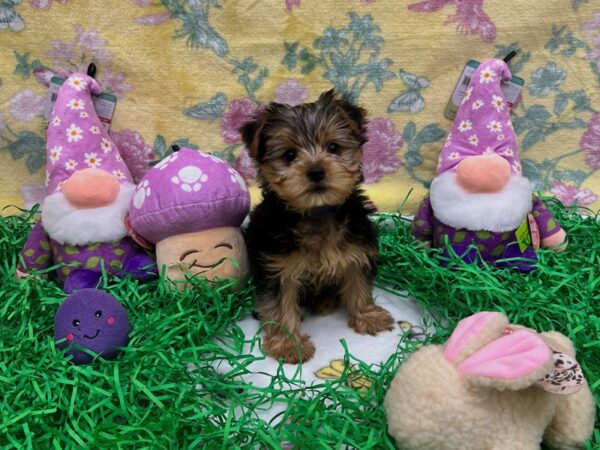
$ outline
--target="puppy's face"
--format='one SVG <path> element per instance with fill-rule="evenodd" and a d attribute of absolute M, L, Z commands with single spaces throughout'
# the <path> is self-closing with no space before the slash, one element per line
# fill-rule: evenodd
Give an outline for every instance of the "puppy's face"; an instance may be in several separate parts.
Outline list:
<path fill-rule="evenodd" d="M 260 183 L 274 192 L 296 210 L 305 211 L 316 207 L 341 204 L 361 180 L 361 145 L 365 142 L 364 133 L 365 111 L 337 98 L 333 91 L 327 91 L 316 102 L 295 106 L 272 103 L 253 121 L 242 126 L 242 136 L 251 156 L 256 162 Z"/>

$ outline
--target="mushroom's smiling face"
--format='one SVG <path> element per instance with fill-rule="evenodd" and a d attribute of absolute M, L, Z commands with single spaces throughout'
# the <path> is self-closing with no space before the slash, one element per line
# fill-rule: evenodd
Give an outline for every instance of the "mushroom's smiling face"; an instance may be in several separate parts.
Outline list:
<path fill-rule="evenodd" d="M 73 355 L 73 362 L 78 364 L 91 362 L 93 358 L 85 352 L 71 345 L 75 344 L 88 349 L 109 360 L 117 355 L 118 347 L 126 346 L 130 329 L 126 311 L 117 300 L 105 292 L 94 289 L 81 289 L 70 296 L 60 305 L 55 318 L 55 339 L 59 341 L 58 346 L 67 349 L 67 353 Z"/>
<path fill-rule="evenodd" d="M 188 233 L 170 237 L 159 242 L 156 247 L 157 259 L 158 266 L 161 271 L 165 265 L 167 277 L 172 280 L 183 280 L 192 276 L 200 276 L 209 280 L 220 278 L 241 278 L 247 273 L 247 259 L 244 239 L 239 228 L 231 227 L 223 227 L 192 233 Z"/>

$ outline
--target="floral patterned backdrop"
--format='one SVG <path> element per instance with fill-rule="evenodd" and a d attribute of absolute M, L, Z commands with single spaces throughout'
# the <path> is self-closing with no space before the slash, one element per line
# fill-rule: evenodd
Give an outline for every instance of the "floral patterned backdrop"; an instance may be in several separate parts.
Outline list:
<path fill-rule="evenodd" d="M 369 110 L 368 141 L 364 148 L 364 171 L 368 192 L 382 210 L 396 210 L 412 190 L 405 210 L 412 210 L 432 179 L 440 146 L 451 123 L 442 114 L 466 60 L 519 52 L 510 64 L 514 73 L 525 79 L 522 100 L 512 115 L 520 142 L 523 170 L 539 191 L 550 192 L 566 204 L 599 208 L 600 180 L 600 4 L 599 0 L 513 0 L 263 0 L 0 0 L 0 206 L 31 204 L 42 198 L 45 160 L 45 121 L 42 114 L 50 77 L 85 69 L 91 60 L 98 64 L 98 81 L 119 98 L 111 133 L 136 175 L 144 172 L 148 159 L 163 157 L 174 143 L 203 149 L 229 161 L 250 181 L 256 174 L 236 130 L 262 103 L 273 100 L 290 104 L 313 100 L 332 85 Z"/>

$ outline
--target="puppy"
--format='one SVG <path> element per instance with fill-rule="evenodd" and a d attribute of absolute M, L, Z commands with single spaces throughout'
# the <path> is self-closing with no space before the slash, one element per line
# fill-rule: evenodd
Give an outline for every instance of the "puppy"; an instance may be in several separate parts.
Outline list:
<path fill-rule="evenodd" d="M 301 307 L 311 307 L 316 314 L 332 313 L 340 302 L 346 307 L 349 317 L 349 326 L 358 333 L 374 335 L 383 330 L 392 330 L 394 321 L 388 312 L 374 304 L 371 295 L 377 264 L 377 238 L 375 229 L 369 219 L 368 199 L 359 187 L 362 180 L 361 165 L 362 145 L 365 141 L 365 111 L 337 97 L 333 90 L 322 94 L 316 102 L 295 106 L 272 103 L 254 119 L 241 128 L 242 137 L 258 170 L 258 178 L 264 200 L 253 210 L 246 235 L 251 271 L 256 287 L 256 303 L 258 314 L 265 328 L 263 347 L 270 356 L 291 363 L 310 360 L 316 350 L 308 335 L 301 335 Z"/>

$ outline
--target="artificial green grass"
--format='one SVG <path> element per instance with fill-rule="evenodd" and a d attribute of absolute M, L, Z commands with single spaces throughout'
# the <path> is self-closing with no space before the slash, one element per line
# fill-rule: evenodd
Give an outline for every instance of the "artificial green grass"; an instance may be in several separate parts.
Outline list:
<path fill-rule="evenodd" d="M 346 386 L 344 377 L 307 388 L 298 378 L 276 375 L 268 388 L 257 388 L 241 380 L 255 356 L 238 356 L 245 339 L 234 323 L 252 309 L 252 286 L 233 292 L 226 283 L 216 286 L 196 281 L 194 288 L 182 293 L 162 287 L 158 282 L 140 285 L 134 280 L 105 279 L 103 288 L 120 299 L 128 311 L 133 328 L 129 347 L 114 361 L 99 360 L 89 366 L 73 366 L 53 344 L 53 315 L 65 295 L 53 281 L 34 279 L 15 281 L 13 277 L 18 255 L 31 227 L 25 216 L 0 217 L 0 448 L 85 448 L 205 448 L 209 449 L 268 448 L 324 449 L 348 447 L 361 449 L 394 448 L 387 434 L 383 398 L 399 362 L 415 349 L 412 341 L 380 366 L 368 366 L 347 355 L 349 360 L 374 383 L 366 395 Z M 458 263 L 454 269 L 439 267 L 435 250 L 424 250 L 409 237 L 409 223 L 400 217 L 392 218 L 393 226 L 380 225 L 380 285 L 399 292 L 407 291 L 438 318 L 447 321 L 447 328 L 440 326 L 430 341 L 443 342 L 459 319 L 481 310 L 502 309 L 513 321 L 541 330 L 556 329 L 573 338 L 580 360 L 596 398 L 600 401 L 600 226 L 595 217 L 580 218 L 554 202 L 551 207 L 570 235 L 570 247 L 560 255 L 541 250 L 539 270 L 529 275 L 486 267 L 478 268 Z M 279 402 L 287 403 L 288 410 L 268 424 L 256 414 Z M 600 432 L 597 428 L 588 449 L 600 448 Z M 220 361 L 233 367 L 224 373 L 216 373 Z M 411 405 L 400 405 L 409 415 Z M 249 337 L 253 345 L 259 345 L 258 339 Z"/>

